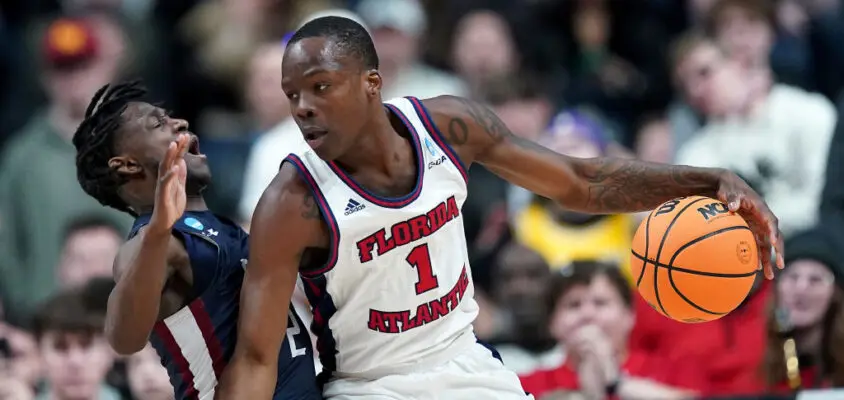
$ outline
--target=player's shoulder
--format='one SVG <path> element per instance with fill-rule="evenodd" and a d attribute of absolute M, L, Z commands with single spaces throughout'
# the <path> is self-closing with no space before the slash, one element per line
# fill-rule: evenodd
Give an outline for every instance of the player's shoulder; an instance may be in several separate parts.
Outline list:
<path fill-rule="evenodd" d="M 451 95 L 442 95 L 420 100 L 422 104 L 434 118 L 440 117 L 451 118 L 467 116 L 472 109 L 480 106 L 480 104 L 474 101 L 463 97 Z"/>

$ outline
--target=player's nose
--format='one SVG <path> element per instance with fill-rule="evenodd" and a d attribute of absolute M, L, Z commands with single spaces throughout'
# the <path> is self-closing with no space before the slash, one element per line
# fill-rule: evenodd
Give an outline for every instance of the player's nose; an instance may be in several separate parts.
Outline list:
<path fill-rule="evenodd" d="M 296 116 L 300 119 L 304 120 L 311 119 L 316 116 L 316 110 L 312 102 L 308 101 L 303 95 L 296 103 L 294 107 L 294 112 Z"/>
<path fill-rule="evenodd" d="M 187 131 L 189 127 L 189 122 L 183 119 L 179 119 L 175 118 L 177 119 L 172 119 L 172 120 L 174 127 L 175 132 L 180 132 Z"/>

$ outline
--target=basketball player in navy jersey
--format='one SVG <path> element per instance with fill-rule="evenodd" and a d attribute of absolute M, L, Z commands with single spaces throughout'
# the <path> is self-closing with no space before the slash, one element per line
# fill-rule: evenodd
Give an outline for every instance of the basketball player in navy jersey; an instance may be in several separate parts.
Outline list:
<path fill-rule="evenodd" d="M 87 110 L 85 118 L 72 139 L 77 151 L 78 180 L 85 191 L 104 205 L 132 214 L 136 219 L 128 240 L 122 247 L 114 263 L 115 287 L 108 301 L 106 335 L 113 348 L 120 354 L 131 354 L 143 349 L 148 341 L 154 346 L 168 371 L 177 399 L 211 399 L 221 375 L 234 350 L 241 286 L 248 258 L 247 234 L 234 223 L 209 211 L 201 194 L 211 177 L 205 156 L 200 153 L 197 137 L 189 132 L 187 121 L 170 117 L 165 110 L 142 101 L 145 91 L 137 82 L 104 86 L 96 93 Z M 314 400 L 323 398 L 315 382 L 313 356 L 309 337 L 298 316 L 291 308 L 285 334 L 287 344 L 278 350 L 278 374 L 265 398 Z M 286 319 L 289 312 L 279 312 Z"/>
<path fill-rule="evenodd" d="M 282 87 L 290 100 L 291 112 L 311 148 L 288 156 L 260 201 L 252 220 L 251 263 L 245 278 L 237 349 L 217 397 L 228 400 L 268 398 L 274 384 L 277 352 L 285 335 L 286 319 L 277 311 L 280 304 L 288 304 L 300 271 L 314 308 L 314 331 L 327 377 L 324 394 L 329 399 L 526 399 L 517 378 L 475 340 L 471 325 L 477 313 L 460 210 L 466 195 L 466 171 L 472 163 L 480 163 L 503 178 L 553 200 L 568 209 L 586 213 L 617 213 L 645 211 L 680 196 L 701 195 L 719 198 L 748 221 L 756 237 L 766 275 L 771 279 L 774 265 L 782 266 L 782 242 L 776 219 L 761 198 L 737 176 L 725 170 L 655 164 L 635 160 L 608 158 L 580 159 L 563 156 L 512 134 L 493 112 L 472 100 L 449 96 L 428 99 L 402 98 L 382 102 L 378 59 L 371 38 L 363 27 L 348 19 L 328 16 L 305 23 L 290 39 L 282 64 Z M 617 371 L 607 371 L 606 397 L 628 393 L 634 383 L 626 382 Z M 328 255 L 318 268 L 301 270 L 302 259 L 321 252 Z"/>

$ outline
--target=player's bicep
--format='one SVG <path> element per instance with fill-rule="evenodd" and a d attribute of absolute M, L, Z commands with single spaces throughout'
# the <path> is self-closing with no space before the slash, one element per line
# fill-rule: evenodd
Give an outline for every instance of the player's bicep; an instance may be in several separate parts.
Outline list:
<path fill-rule="evenodd" d="M 131 265 L 136 262 L 143 246 L 143 240 L 146 234 L 146 227 L 142 227 L 134 237 L 124 243 L 120 248 L 114 260 L 113 267 L 113 275 L 115 282 L 119 282 Z M 177 270 L 181 270 L 189 267 L 189 257 L 186 249 L 183 243 L 172 234 L 169 239 L 166 257 L 168 270 L 166 275 L 170 276 Z"/>
<path fill-rule="evenodd" d="M 317 240 L 321 226 L 320 214 L 311 198 L 310 189 L 301 182 L 292 166 L 285 165 L 264 193 L 253 215 L 250 237 L 250 256 L 242 289 L 240 310 L 238 355 L 263 363 L 274 363 L 288 328 L 288 309 L 297 277 L 300 259 L 303 251 Z"/>
<path fill-rule="evenodd" d="M 474 101 L 452 96 L 441 96 L 427 101 L 434 113 L 437 124 L 444 136 L 460 155 L 464 163 L 477 162 L 506 180 L 536 193 L 555 200 L 570 197 L 578 182 L 574 167 L 575 159 L 557 153 L 531 141 L 513 134 L 510 130 L 491 109 Z"/>

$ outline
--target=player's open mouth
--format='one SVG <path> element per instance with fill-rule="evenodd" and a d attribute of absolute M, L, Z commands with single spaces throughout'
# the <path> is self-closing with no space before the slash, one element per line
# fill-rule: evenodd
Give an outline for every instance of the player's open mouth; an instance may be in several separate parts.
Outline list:
<path fill-rule="evenodd" d="M 198 137 L 195 135 L 191 134 L 190 136 L 190 140 L 188 149 L 187 153 L 189 154 L 196 155 L 201 155 L 200 150 Z"/>
<path fill-rule="evenodd" d="M 319 128 L 303 128 L 303 134 L 305 139 L 312 148 L 320 144 L 325 137 L 327 133 L 327 131 L 323 129 Z"/>

